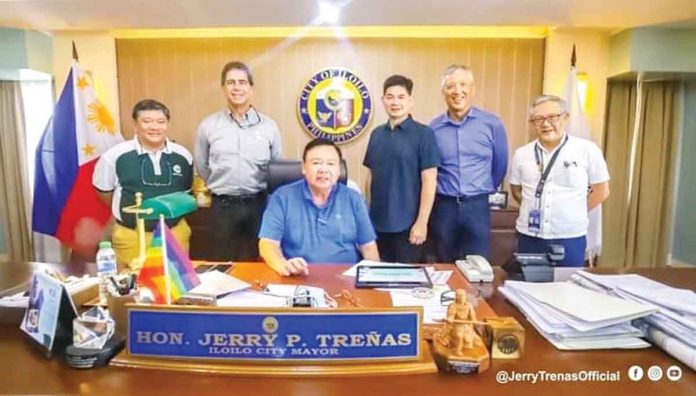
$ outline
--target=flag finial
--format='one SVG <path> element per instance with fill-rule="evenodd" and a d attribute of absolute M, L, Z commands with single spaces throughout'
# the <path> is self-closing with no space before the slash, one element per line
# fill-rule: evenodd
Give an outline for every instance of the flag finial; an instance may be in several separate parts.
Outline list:
<path fill-rule="evenodd" d="M 72 56 L 75 61 L 79 61 L 78 54 L 76 48 L 75 43 L 76 42 L 72 41 Z"/>
<path fill-rule="evenodd" d="M 575 67 L 576 65 L 576 59 L 577 61 L 576 52 L 576 45 L 574 44 L 573 46 L 571 58 L 571 67 Z"/>

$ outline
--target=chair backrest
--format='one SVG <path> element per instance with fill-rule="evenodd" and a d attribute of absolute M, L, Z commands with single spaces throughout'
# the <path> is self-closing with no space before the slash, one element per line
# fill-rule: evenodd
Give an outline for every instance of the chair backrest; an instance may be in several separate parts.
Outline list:
<path fill-rule="evenodd" d="M 267 190 L 270 196 L 278 187 L 298 180 L 304 177 L 302 173 L 301 164 L 301 160 L 273 160 L 268 164 L 267 179 Z M 348 176 L 347 175 L 347 166 L 345 160 L 341 160 L 341 172 L 339 178 L 340 183 L 346 184 Z"/>

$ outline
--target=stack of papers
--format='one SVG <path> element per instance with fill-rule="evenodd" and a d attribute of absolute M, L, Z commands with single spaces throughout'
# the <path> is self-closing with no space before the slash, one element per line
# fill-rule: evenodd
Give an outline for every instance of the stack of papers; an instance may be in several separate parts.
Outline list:
<path fill-rule="evenodd" d="M 211 271 L 198 275 L 201 283 L 189 291 L 190 294 L 194 294 L 218 297 L 237 291 L 243 290 L 249 288 L 250 284 L 242 280 L 219 271 Z"/>
<path fill-rule="evenodd" d="M 0 307 L 11 307 L 26 308 L 28 305 L 28 299 L 29 301 L 28 292 L 22 291 L 11 295 L 5 296 L 0 298 Z"/>
<path fill-rule="evenodd" d="M 423 321 L 424 324 L 433 324 L 442 322 L 445 320 L 447 312 L 447 306 L 442 305 L 441 300 L 441 294 L 451 289 L 445 285 L 435 285 L 431 296 L 427 298 L 420 297 L 411 292 L 411 289 L 379 289 L 390 292 L 393 307 L 406 307 L 419 306 L 423 307 L 424 316 Z"/>
<path fill-rule="evenodd" d="M 217 305 L 227 307 L 243 307 L 266 308 L 288 307 L 288 302 L 287 298 L 266 294 L 265 293 L 251 290 L 243 290 L 228 295 L 217 300 Z"/>
<path fill-rule="evenodd" d="M 629 301 L 634 302 L 653 309 L 653 313 L 632 323 L 642 330 L 644 336 L 696 371 L 696 294 L 691 290 L 680 289 L 671 287 L 636 274 L 620 275 L 599 275 L 581 271 L 572 277 L 571 281 L 584 287 Z"/>
<path fill-rule="evenodd" d="M 632 320 L 644 317 L 656 311 L 654 307 L 646 306 L 636 302 L 625 300 L 567 282 L 536 283 L 513 281 L 506 281 L 504 286 L 498 289 L 504 296 L 521 310 L 536 329 L 557 348 L 563 350 L 608 349 L 632 349 L 648 347 L 650 345 L 641 339 L 642 331 L 631 324 Z"/>

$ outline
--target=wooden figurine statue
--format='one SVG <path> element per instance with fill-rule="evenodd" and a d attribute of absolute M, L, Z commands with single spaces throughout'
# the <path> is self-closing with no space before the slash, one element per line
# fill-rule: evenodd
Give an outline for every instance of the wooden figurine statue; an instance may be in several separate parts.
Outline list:
<path fill-rule="evenodd" d="M 437 363 L 446 370 L 461 373 L 481 372 L 489 368 L 490 360 L 488 350 L 474 328 L 474 324 L 486 324 L 478 321 L 474 306 L 467 299 L 466 290 L 458 289 L 455 294 L 455 300 L 448 308 L 445 323 L 439 332 L 434 335 L 434 349 Z"/>

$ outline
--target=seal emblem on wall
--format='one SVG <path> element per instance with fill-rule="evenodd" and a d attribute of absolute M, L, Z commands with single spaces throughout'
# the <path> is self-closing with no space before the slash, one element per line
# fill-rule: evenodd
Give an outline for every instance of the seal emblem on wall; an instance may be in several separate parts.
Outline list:
<path fill-rule="evenodd" d="M 315 138 L 325 138 L 339 144 L 347 142 L 357 137 L 366 127 L 372 114 L 373 106 L 372 98 L 364 82 L 352 72 L 343 68 L 327 68 L 316 73 L 304 84 L 298 102 L 298 112 L 300 120 L 305 130 Z"/>

